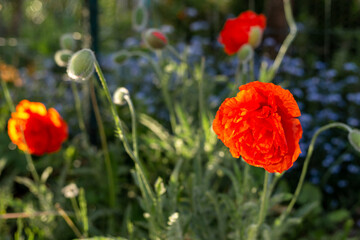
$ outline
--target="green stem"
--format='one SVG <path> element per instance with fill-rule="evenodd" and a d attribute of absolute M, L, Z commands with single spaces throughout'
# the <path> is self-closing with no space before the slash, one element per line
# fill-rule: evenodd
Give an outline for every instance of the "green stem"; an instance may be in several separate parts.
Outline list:
<path fill-rule="evenodd" d="M 201 120 L 204 115 L 204 97 L 203 82 L 205 66 L 205 58 L 202 58 L 201 63 L 200 69 L 200 73 L 198 77 L 199 83 L 199 110 L 201 124 L 202 122 Z M 207 131 L 204 128 L 203 124 L 201 125 L 203 129 L 203 130 Z"/>
<path fill-rule="evenodd" d="M 73 198 L 70 198 L 72 206 L 74 210 L 76 218 L 79 221 L 81 221 L 81 218 L 80 209 L 78 205 L 75 197 L 71 197 Z"/>
<path fill-rule="evenodd" d="M 109 191 L 109 205 L 111 208 L 115 207 L 115 198 L 116 200 L 115 191 L 115 187 L 113 173 L 109 151 L 102 119 L 98 104 L 96 98 L 94 86 L 93 79 L 90 79 L 89 84 L 90 92 L 90 96 L 92 103 L 95 115 L 96 120 L 99 130 L 100 139 L 102 147 L 104 154 L 107 176 Z"/>
<path fill-rule="evenodd" d="M 32 157 L 28 151 L 22 151 L 24 152 L 27 163 L 27 165 L 33 178 L 37 184 L 40 184 L 40 178 L 36 170 Z M 11 112 L 15 112 L 16 110 L 13 102 L 8 88 L 6 83 L 0 79 L 1 84 L 3 89 L 4 95 L 8 105 Z M 26 146 L 27 146 L 26 140 L 24 134 L 24 132 L 22 126 L 20 126 L 21 129 L 22 139 Z"/>
<path fill-rule="evenodd" d="M 1 79 L 0 80 L 3 90 L 4 95 L 9 108 L 11 112 L 15 112 L 15 107 L 13 101 L 12 101 L 10 93 L 7 87 L 7 86 L 6 82 Z"/>
<path fill-rule="evenodd" d="M 161 84 L 161 89 L 163 97 L 164 97 L 165 103 L 169 111 L 170 118 L 170 122 L 173 132 L 175 132 L 176 126 L 176 121 L 175 112 L 173 108 L 173 104 L 171 100 L 171 97 L 168 90 L 168 76 L 164 76 L 164 74 L 161 80 L 160 78 Z"/>
<path fill-rule="evenodd" d="M 248 187 L 249 183 L 249 177 L 250 165 L 243 161 L 245 164 L 244 168 L 243 181 L 243 187 L 242 185 L 243 192 L 243 196 L 246 197 L 248 192 L 249 186 Z M 242 157 L 241 158 L 242 160 Z"/>
<path fill-rule="evenodd" d="M 167 45 L 166 48 L 174 55 L 181 61 L 184 61 L 182 57 L 181 56 L 173 46 L 169 45 Z"/>
<path fill-rule="evenodd" d="M 254 57 L 253 55 L 249 61 L 249 68 L 250 82 L 251 82 L 255 81 L 254 68 Z"/>
<path fill-rule="evenodd" d="M 136 56 L 146 58 L 149 62 L 154 70 L 159 79 L 160 80 L 161 80 L 162 74 L 162 73 L 159 67 L 150 56 L 140 51 L 132 51 L 134 52 L 130 52 L 131 56 Z"/>
<path fill-rule="evenodd" d="M 349 132 L 351 131 L 351 128 L 347 125 L 342 123 L 336 122 L 335 123 L 331 123 L 324 126 L 317 130 L 313 136 L 312 140 L 311 140 L 307 154 L 301 174 L 300 179 L 294 194 L 291 201 L 288 206 L 286 210 L 283 214 L 280 219 L 280 223 L 282 223 L 291 211 L 293 208 L 301 191 L 302 187 L 307 171 L 308 167 L 312 154 L 314 150 L 315 143 L 317 139 L 318 136 L 323 132 L 329 129 L 334 128 L 340 128 L 345 130 Z"/>
<path fill-rule="evenodd" d="M 277 72 L 286 53 L 290 45 L 296 36 L 297 30 L 296 24 L 292 14 L 292 12 L 290 0 L 283 0 L 284 8 L 286 19 L 290 29 L 290 31 L 283 43 L 274 62 L 269 71 L 269 73 L 267 77 L 266 82 L 271 82 Z"/>
<path fill-rule="evenodd" d="M 154 61 L 151 57 L 139 51 L 133 51 L 135 52 L 131 52 L 131 56 L 138 56 L 146 58 L 150 63 L 154 70 L 160 82 L 161 86 L 161 91 L 165 101 L 165 104 L 168 109 L 170 117 L 170 122 L 173 132 L 175 132 L 176 122 L 175 112 L 173 108 L 173 103 L 172 105 L 171 97 L 168 90 L 168 80 L 166 77 L 162 72 L 159 67 Z"/>
<path fill-rule="evenodd" d="M 32 158 L 31 154 L 26 151 L 24 151 L 25 156 L 27 161 L 27 164 L 32 176 L 37 183 L 40 184 L 40 178 L 36 170 L 35 165 Z M 27 146 L 27 144 L 24 135 L 22 127 L 21 128 L 22 133 L 23 137 L 23 140 Z"/>
<path fill-rule="evenodd" d="M 132 129 L 133 147 L 135 157 L 139 159 L 138 141 L 137 136 L 136 116 L 135 108 L 134 107 L 131 98 L 128 96 L 130 95 L 125 95 L 124 98 L 128 104 L 130 110 L 132 121 Z"/>
<path fill-rule="evenodd" d="M 195 166 L 197 181 L 198 184 L 201 184 L 203 177 L 202 178 L 203 173 L 202 164 L 202 155 L 204 147 L 205 140 L 205 131 L 207 131 L 203 123 L 203 118 L 205 114 L 204 107 L 204 97 L 203 82 L 205 66 L 205 58 L 202 58 L 200 67 L 199 71 L 197 75 L 199 91 L 199 97 L 198 101 L 199 105 L 199 118 L 201 130 L 199 134 L 200 134 L 200 145 L 199 149 L 198 156 L 195 161 Z"/>
<path fill-rule="evenodd" d="M 149 197 L 151 202 L 155 202 L 154 194 L 150 187 L 150 185 L 144 173 L 144 168 L 141 163 L 140 161 L 132 151 L 128 141 L 124 134 L 124 128 L 120 119 L 116 113 L 116 109 L 111 97 L 110 92 L 106 83 L 106 81 L 98 62 L 96 59 L 94 65 L 97 73 L 99 77 L 101 83 L 104 90 L 105 95 L 109 103 L 112 115 L 115 122 L 115 127 L 120 139 L 123 143 L 125 150 L 131 158 L 135 163 L 136 170 L 136 174 L 138 175 L 139 184 L 141 184 L 140 181 L 142 181 L 144 186 L 143 185 L 142 192 L 145 197 Z"/>
<path fill-rule="evenodd" d="M 273 192 L 278 182 L 283 174 L 275 174 L 274 180 L 272 181 L 270 187 L 269 191 L 269 195 L 270 197 Z"/>
<path fill-rule="evenodd" d="M 236 68 L 234 83 L 234 85 L 230 93 L 230 96 L 235 96 L 238 91 L 239 86 L 243 85 L 244 76 L 242 70 L 243 63 L 239 60 L 239 62 Z"/>
<path fill-rule="evenodd" d="M 262 195 L 261 200 L 261 204 L 259 213 L 258 220 L 257 224 L 253 224 L 249 230 L 247 239 L 250 240 L 256 240 L 258 235 L 259 230 L 261 226 L 264 221 L 266 215 L 267 209 L 267 200 L 269 195 L 268 192 L 269 173 L 265 170 L 264 183 Z"/>
<path fill-rule="evenodd" d="M 260 227 L 264 220 L 266 215 L 266 209 L 268 193 L 268 188 L 269 174 L 270 173 L 265 170 L 264 184 L 263 189 L 262 195 L 261 204 L 258 221 L 257 225 Z"/>
<path fill-rule="evenodd" d="M 76 110 L 78 119 L 79 127 L 82 132 L 87 139 L 86 127 L 85 126 L 84 119 L 81 108 L 81 101 L 79 96 L 77 87 L 75 81 L 71 81 L 71 86 L 74 97 L 75 105 Z"/>

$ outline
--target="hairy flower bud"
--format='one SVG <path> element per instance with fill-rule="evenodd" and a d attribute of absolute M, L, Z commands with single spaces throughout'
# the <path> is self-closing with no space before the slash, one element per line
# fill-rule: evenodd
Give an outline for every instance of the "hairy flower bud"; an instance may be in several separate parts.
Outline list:
<path fill-rule="evenodd" d="M 133 29 L 136 31 L 140 32 L 144 30 L 145 29 L 148 22 L 149 15 L 147 10 L 145 6 L 145 4 L 143 0 L 139 0 L 139 2 L 137 6 L 135 8 L 132 13 L 132 21 Z"/>
<path fill-rule="evenodd" d="M 61 67 L 66 67 L 73 53 L 72 51 L 65 49 L 61 49 L 63 50 L 58 50 L 55 54 L 54 59 L 57 65 Z"/>
<path fill-rule="evenodd" d="M 360 152 L 360 130 L 356 129 L 355 129 L 351 131 L 350 131 L 348 135 L 348 138 L 350 143 L 356 150 Z"/>
<path fill-rule="evenodd" d="M 249 35 L 249 43 L 253 48 L 257 48 L 260 44 L 262 40 L 263 30 L 263 29 L 258 26 L 252 26 Z"/>
<path fill-rule="evenodd" d="M 64 194 L 65 198 L 73 198 L 77 196 L 78 196 L 79 192 L 79 190 L 76 184 L 74 183 L 70 183 L 70 184 L 66 186 L 63 188 L 62 189 L 62 193 Z"/>
<path fill-rule="evenodd" d="M 121 105 L 119 106 L 126 104 L 125 97 L 125 96 L 129 96 L 129 92 L 128 89 L 124 88 L 125 87 L 122 87 L 118 88 L 115 92 L 113 96 L 113 102 L 117 105 Z"/>
<path fill-rule="evenodd" d="M 151 48 L 154 49 L 163 49 L 168 43 L 167 37 L 166 37 L 164 33 L 163 34 L 160 30 L 154 29 L 149 29 L 147 30 L 146 30 L 143 36 L 144 38 L 145 43 Z"/>
<path fill-rule="evenodd" d="M 123 50 L 116 52 L 113 56 L 113 61 L 118 64 L 123 64 L 130 56 L 130 55 L 129 51 L 125 50 Z"/>
<path fill-rule="evenodd" d="M 238 57 L 241 62 L 247 62 L 253 57 L 254 51 L 251 45 L 250 44 L 246 44 L 244 45 L 240 48 L 238 53 Z"/>
<path fill-rule="evenodd" d="M 91 50 L 87 49 L 82 49 L 74 54 L 71 58 L 68 65 L 67 72 L 70 78 L 74 79 L 75 80 L 86 80 L 93 74 L 94 70 L 94 64 L 96 60 L 94 54 Z"/>
<path fill-rule="evenodd" d="M 60 45 L 62 49 L 66 49 L 69 50 L 74 51 L 76 47 L 76 42 L 71 33 L 66 33 L 68 34 L 63 34 L 60 39 Z"/>

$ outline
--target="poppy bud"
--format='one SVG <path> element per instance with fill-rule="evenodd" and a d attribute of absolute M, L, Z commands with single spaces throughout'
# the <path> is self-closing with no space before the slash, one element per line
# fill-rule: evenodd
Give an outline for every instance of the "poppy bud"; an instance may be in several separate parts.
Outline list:
<path fill-rule="evenodd" d="M 144 40 L 149 47 L 153 49 L 163 49 L 168 43 L 167 37 L 159 30 L 155 29 L 148 29 L 144 34 Z"/>
<path fill-rule="evenodd" d="M 148 22 L 148 12 L 143 1 L 144 0 L 140 0 L 138 4 L 132 13 L 132 22 L 133 28 L 134 30 L 139 32 L 144 30 L 145 29 Z"/>
<path fill-rule="evenodd" d="M 76 184 L 75 183 L 71 183 L 63 188 L 62 189 L 62 193 L 64 194 L 65 198 L 74 198 L 79 195 L 79 190 Z"/>
<path fill-rule="evenodd" d="M 260 44 L 262 39 L 263 29 L 258 26 L 255 26 L 251 27 L 249 38 L 249 43 L 253 48 L 257 48 Z"/>
<path fill-rule="evenodd" d="M 119 88 L 115 91 L 115 92 L 113 96 L 113 102 L 117 105 L 124 105 L 126 104 L 125 97 L 125 96 L 129 96 L 129 92 L 128 89 L 124 88 L 125 87 L 121 87 Z"/>
<path fill-rule="evenodd" d="M 241 62 L 248 62 L 253 56 L 254 52 L 252 46 L 250 44 L 246 44 L 244 45 L 240 48 L 238 53 L 238 57 Z"/>
<path fill-rule="evenodd" d="M 353 129 L 355 130 L 350 131 L 348 135 L 348 138 L 350 143 L 356 150 L 360 152 L 360 131 L 357 129 Z"/>
<path fill-rule="evenodd" d="M 87 49 L 82 49 L 74 54 L 71 58 L 68 65 L 67 72 L 70 78 L 74 79 L 75 80 L 86 80 L 93 74 L 94 70 L 95 57 L 93 52 L 91 50 Z"/>
<path fill-rule="evenodd" d="M 117 52 L 113 55 L 113 61 L 118 64 L 122 64 L 130 57 L 130 53 L 126 50 L 122 50 Z"/>
<path fill-rule="evenodd" d="M 74 51 L 76 47 L 76 42 L 71 33 L 67 33 L 67 34 L 62 35 L 60 39 L 60 45 L 62 49 L 66 49 L 69 50 Z"/>
<path fill-rule="evenodd" d="M 73 53 L 72 51 L 65 49 L 61 49 L 63 50 L 58 50 L 55 54 L 54 59 L 57 65 L 61 67 L 65 67 L 68 63 Z"/>

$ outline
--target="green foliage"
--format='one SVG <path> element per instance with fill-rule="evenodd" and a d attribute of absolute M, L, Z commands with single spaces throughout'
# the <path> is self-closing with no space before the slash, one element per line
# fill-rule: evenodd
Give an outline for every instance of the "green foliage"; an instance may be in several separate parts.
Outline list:
<path fill-rule="evenodd" d="M 263 185 L 263 170 L 249 166 L 240 159 L 234 159 L 223 145 L 219 143 L 211 125 L 217 107 L 207 103 L 210 96 L 224 90 L 225 86 L 234 88 L 227 77 L 207 73 L 205 67 L 206 56 L 198 63 L 188 60 L 189 48 L 180 54 L 170 48 L 155 53 L 134 47 L 124 50 L 127 55 L 115 60 L 120 63 L 137 58 L 147 63 L 142 63 L 138 78 L 129 78 L 128 69 L 118 66 L 118 72 L 106 72 L 106 76 L 113 80 L 111 88 L 127 85 L 132 80 L 134 88 L 130 92 L 138 115 L 134 120 L 127 106 L 118 107 L 117 112 L 120 119 L 117 123 L 125 128 L 121 131 L 113 124 L 107 96 L 99 84 L 95 84 L 97 90 L 109 146 L 110 163 L 115 182 L 116 207 L 109 207 L 107 193 L 110 187 L 106 182 L 108 172 L 104 165 L 104 150 L 89 143 L 85 134 L 79 131 L 75 112 L 67 84 L 62 81 L 64 71 L 54 67 L 49 70 L 55 72 L 55 93 L 43 93 L 46 77 L 36 77 L 30 89 L 11 89 L 15 102 L 23 98 L 30 98 L 35 101 L 46 101 L 51 106 L 61 103 L 64 118 L 70 125 L 70 138 L 58 153 L 34 158 L 36 169 L 41 175 L 38 182 L 30 176 L 24 156 L 10 141 L 5 131 L 10 109 L 1 101 L 0 109 L 0 236 L 6 239 L 69 239 L 115 240 L 162 239 L 205 239 L 209 240 L 230 239 L 248 239 L 255 231 L 263 240 L 284 239 L 350 239 L 354 226 L 354 216 L 352 212 L 343 208 L 330 212 L 322 208 L 324 198 L 320 189 L 309 183 L 305 183 L 294 209 L 285 220 L 281 219 L 289 202 L 294 196 L 283 176 L 270 174 L 268 200 L 266 206 L 268 210 L 263 224 L 257 225 Z M 65 12 L 80 19 L 82 8 L 80 1 L 61 1 L 42 5 L 39 15 L 32 13 L 26 16 L 33 21 L 42 14 L 47 14 L 46 22 L 40 23 L 39 31 L 34 31 L 32 23 L 23 24 L 24 37 L 36 38 L 38 42 L 31 42 L 25 52 L 50 55 L 59 47 L 57 39 L 63 30 L 81 31 L 71 18 L 66 16 L 60 24 L 56 19 Z M 123 11 L 118 5 L 120 1 L 109 1 L 101 0 L 100 5 L 105 12 L 101 17 L 100 23 L 103 28 L 104 49 L 118 49 L 118 41 L 114 36 L 114 32 L 122 37 L 128 35 L 131 13 Z M 164 1 L 155 6 L 165 16 L 169 16 L 169 21 L 176 21 L 180 28 L 184 22 L 192 22 L 186 17 L 178 23 L 184 8 L 191 5 L 201 10 L 200 15 L 208 15 L 218 8 L 225 13 L 232 1 L 174 1 Z M 145 86 L 144 75 L 153 72 L 152 79 L 154 87 L 153 96 L 155 112 L 147 111 L 146 104 L 135 94 L 140 91 L 138 85 Z M 128 139 L 129 145 L 135 143 L 133 135 L 135 128 L 130 121 L 135 120 L 138 125 L 137 137 L 139 141 L 139 162 L 134 161 L 117 137 Z M 139 29 L 148 24 L 147 13 L 149 6 L 140 0 L 138 5 L 133 7 L 133 16 Z M 271 81 L 277 70 L 262 63 L 259 79 L 263 81 Z M 75 183 L 80 187 L 79 195 L 68 199 L 63 195 L 62 189 L 70 183 Z M 84 112 L 89 110 L 87 96 L 88 85 L 84 84 L 81 95 Z M 347 45 L 334 56 L 346 59 Z M 26 1 L 25 8 L 29 10 L 36 0 Z M 49 29 L 57 29 L 56 34 L 48 35 Z M 11 219 L 12 213 L 24 214 Z M 13 54 L 10 50 L 4 54 L 7 58 Z M 71 41 L 71 49 L 79 43 Z M 9 12 L 3 16 L 8 22 Z M 316 22 L 316 16 L 308 21 Z M 157 112 L 165 112 L 165 118 Z M 140 174 L 140 164 L 144 171 Z"/>

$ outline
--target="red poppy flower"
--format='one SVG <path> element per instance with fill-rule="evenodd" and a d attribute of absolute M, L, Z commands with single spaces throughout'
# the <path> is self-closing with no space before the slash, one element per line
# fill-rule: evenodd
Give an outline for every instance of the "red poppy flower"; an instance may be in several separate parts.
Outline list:
<path fill-rule="evenodd" d="M 235 53 L 245 44 L 249 43 L 255 48 L 260 44 L 262 36 L 263 31 L 266 26 L 266 17 L 262 14 L 258 15 L 252 11 L 249 10 L 240 14 L 237 18 L 229 19 L 226 22 L 220 34 L 219 38 L 219 42 L 223 44 L 225 48 L 225 52 L 230 55 Z"/>
<path fill-rule="evenodd" d="M 19 149 L 23 150 L 35 155 L 42 155 L 46 153 L 51 153 L 59 150 L 62 144 L 68 137 L 68 128 L 66 123 L 55 109 L 51 108 L 47 110 L 43 104 L 38 102 L 31 102 L 27 100 L 23 100 L 16 106 L 16 112 L 12 113 L 12 117 L 8 120 L 8 134 L 12 142 L 17 145 Z"/>
<path fill-rule="evenodd" d="M 269 172 L 276 172 L 281 173 L 290 168 L 297 159 L 301 151 L 299 145 L 299 141 L 302 136 L 302 128 L 299 120 L 297 119 L 301 114 L 297 104 L 293 96 L 289 91 L 271 83 L 252 82 L 240 87 L 240 91 L 236 97 L 225 99 L 218 111 L 213 124 L 213 129 L 220 139 L 230 150 L 233 157 L 238 158 L 240 155 L 248 163 L 253 166 L 262 167 Z"/>

